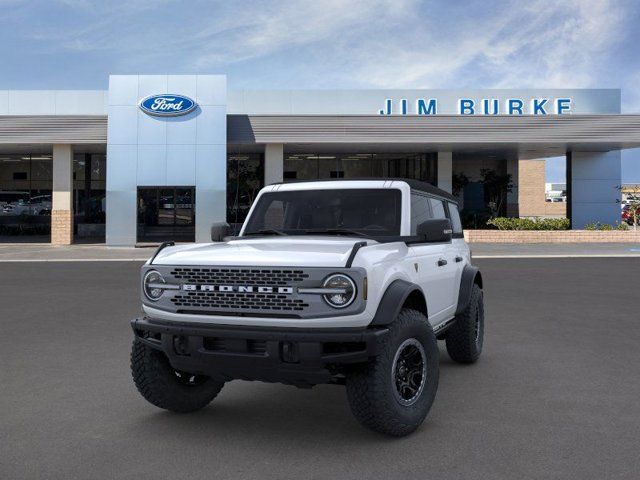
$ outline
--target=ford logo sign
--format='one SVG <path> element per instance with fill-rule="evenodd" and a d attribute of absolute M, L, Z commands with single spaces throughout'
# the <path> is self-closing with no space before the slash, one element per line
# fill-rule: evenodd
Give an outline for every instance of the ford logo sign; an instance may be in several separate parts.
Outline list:
<path fill-rule="evenodd" d="M 172 94 L 165 94 L 161 95 L 153 95 L 145 98 L 140 101 L 139 106 L 141 110 L 150 115 L 159 116 L 173 116 L 184 115 L 194 110 L 197 105 L 195 101 L 188 97 L 182 95 Z"/>

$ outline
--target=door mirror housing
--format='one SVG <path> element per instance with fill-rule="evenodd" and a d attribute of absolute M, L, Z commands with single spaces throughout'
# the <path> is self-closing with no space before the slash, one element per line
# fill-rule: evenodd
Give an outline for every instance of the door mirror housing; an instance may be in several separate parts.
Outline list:
<path fill-rule="evenodd" d="M 422 241 L 429 242 L 451 242 L 452 238 L 452 230 L 451 221 L 448 219 L 430 219 L 418 224 L 416 233 L 417 237 L 423 239 Z"/>
<path fill-rule="evenodd" d="M 228 236 L 230 232 L 230 225 L 225 222 L 217 222 L 211 225 L 211 240 L 214 242 L 222 242 L 226 236 Z"/>

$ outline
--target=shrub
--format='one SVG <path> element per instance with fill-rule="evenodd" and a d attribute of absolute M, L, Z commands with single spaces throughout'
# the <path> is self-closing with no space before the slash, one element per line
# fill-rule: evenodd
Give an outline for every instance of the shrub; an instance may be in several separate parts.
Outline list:
<path fill-rule="evenodd" d="M 629 230 L 629 226 L 623 222 L 616 222 L 616 225 L 612 225 L 599 222 L 592 222 L 585 225 L 585 230 L 596 231 L 594 230 L 603 231 L 620 230 L 624 231 L 625 230 Z"/>
<path fill-rule="evenodd" d="M 568 230 L 570 227 L 570 223 L 568 219 L 564 218 L 520 218 L 499 217 L 487 220 L 487 225 L 493 226 L 499 230 Z"/>

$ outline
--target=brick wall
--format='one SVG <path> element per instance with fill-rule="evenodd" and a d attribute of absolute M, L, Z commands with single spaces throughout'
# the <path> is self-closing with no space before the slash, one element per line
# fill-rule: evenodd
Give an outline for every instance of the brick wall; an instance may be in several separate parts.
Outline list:
<path fill-rule="evenodd" d="M 54 245 L 70 245 L 73 241 L 73 218 L 70 210 L 52 210 L 51 215 L 51 243 Z"/>
<path fill-rule="evenodd" d="M 545 189 L 545 160 L 524 160 L 520 159 L 518 163 L 518 212 L 520 217 L 539 216 L 543 216 L 546 214 Z"/>
<path fill-rule="evenodd" d="M 544 211 L 544 215 L 550 217 L 566 217 L 566 203 L 562 202 L 545 202 Z"/>
<path fill-rule="evenodd" d="M 466 230 L 464 233 L 466 241 L 470 243 L 640 243 L 640 230 L 636 231 L 599 231 L 577 230 L 553 231 L 511 231 L 489 230 Z"/>

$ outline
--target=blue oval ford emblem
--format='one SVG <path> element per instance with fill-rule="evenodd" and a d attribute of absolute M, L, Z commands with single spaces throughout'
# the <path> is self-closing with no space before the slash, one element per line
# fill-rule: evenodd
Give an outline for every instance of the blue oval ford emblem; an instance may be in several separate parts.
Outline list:
<path fill-rule="evenodd" d="M 194 110 L 197 105 L 195 101 L 188 97 L 182 95 L 172 94 L 165 94 L 161 95 L 153 95 L 145 98 L 140 101 L 139 106 L 141 110 L 148 114 L 158 116 L 173 116 L 184 115 Z"/>

